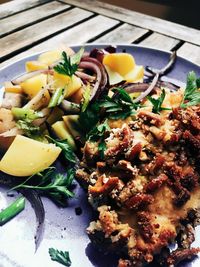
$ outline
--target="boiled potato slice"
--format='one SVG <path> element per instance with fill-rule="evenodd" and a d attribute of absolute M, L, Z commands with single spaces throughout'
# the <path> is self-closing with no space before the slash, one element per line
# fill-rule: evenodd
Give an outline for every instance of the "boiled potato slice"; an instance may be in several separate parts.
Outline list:
<path fill-rule="evenodd" d="M 74 138 L 82 136 L 81 135 L 81 134 L 79 130 L 78 129 L 80 128 L 79 119 L 79 115 L 65 115 L 67 116 L 63 116 L 63 119 L 67 127 L 67 128 L 71 134 Z"/>
<path fill-rule="evenodd" d="M 38 75 L 28 79 L 20 84 L 22 89 L 23 89 L 23 92 L 27 94 L 31 98 L 33 98 L 45 85 L 46 87 L 47 81 L 47 75 L 45 74 L 40 74 Z"/>
<path fill-rule="evenodd" d="M 75 75 L 72 75 L 72 77 L 70 77 L 66 75 L 60 74 L 56 72 L 54 72 L 54 87 L 57 88 L 65 88 L 66 93 L 65 94 L 65 98 L 67 98 L 74 94 L 75 92 L 79 90 L 82 85 L 82 82 L 80 78 Z"/>
<path fill-rule="evenodd" d="M 81 88 L 82 84 L 82 82 L 80 78 L 75 75 L 73 75 L 70 80 L 66 87 L 65 99 L 66 98 L 67 98 L 74 94 L 76 92 Z"/>
<path fill-rule="evenodd" d="M 48 67 L 48 65 L 44 63 L 37 61 L 27 61 L 25 65 L 26 71 L 29 72 L 39 70 L 47 69 Z"/>
<path fill-rule="evenodd" d="M 143 81 L 144 73 L 144 67 L 142 66 L 135 66 L 135 68 L 125 75 L 124 78 L 127 82 L 141 82 Z"/>
<path fill-rule="evenodd" d="M 69 132 L 64 122 L 65 121 L 58 121 L 52 125 L 52 128 L 56 135 L 59 139 L 64 140 L 66 139 L 73 150 L 76 150 L 76 146 L 74 140 L 72 136 Z"/>
<path fill-rule="evenodd" d="M 106 54 L 103 59 L 103 64 L 109 67 L 110 67 L 111 70 L 116 72 L 120 74 L 122 76 L 126 75 L 129 72 L 135 67 L 135 61 L 132 55 L 127 53 L 115 53 L 111 54 Z"/>
<path fill-rule="evenodd" d="M 0 170 L 8 174 L 15 176 L 27 176 L 32 175 L 41 171 L 45 169 L 51 165 L 56 160 L 60 153 L 61 149 L 53 144 L 46 144 L 26 137 L 19 135 L 17 135 L 13 142 L 3 157 L 0 162 Z"/>
<path fill-rule="evenodd" d="M 75 93 L 70 96 L 70 101 L 74 102 L 75 103 L 80 104 L 83 97 L 83 95 L 84 91 L 83 86 L 79 88 Z"/>
<path fill-rule="evenodd" d="M 10 82 L 5 82 L 4 84 L 5 92 L 13 93 L 17 93 L 21 94 L 23 91 L 20 85 L 14 85 Z"/>
<path fill-rule="evenodd" d="M 61 59 L 62 54 L 63 50 L 53 50 L 52 51 L 48 51 L 44 53 L 43 53 L 38 57 L 38 61 L 45 64 L 50 65 L 57 61 Z M 64 49 L 64 50 L 67 54 L 69 56 L 75 53 L 74 52 L 71 48 L 70 48 L 68 47 Z"/>
<path fill-rule="evenodd" d="M 112 71 L 110 67 L 106 65 L 105 66 L 105 67 L 107 71 L 109 79 L 109 84 L 112 85 L 116 84 L 124 80 L 124 79 L 118 72 L 114 71 Z"/>

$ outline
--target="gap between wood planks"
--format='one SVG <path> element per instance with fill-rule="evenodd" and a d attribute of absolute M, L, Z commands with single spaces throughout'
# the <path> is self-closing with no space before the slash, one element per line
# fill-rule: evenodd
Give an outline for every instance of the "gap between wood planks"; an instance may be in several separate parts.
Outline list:
<path fill-rule="evenodd" d="M 60 33 L 61 33 L 86 21 L 98 15 L 92 13 L 88 11 L 86 11 L 92 14 L 66 27 L 41 38 L 41 39 L 34 41 L 33 42 L 16 49 L 14 51 L 8 52 L 9 53 L 5 55 L 0 58 L 0 63 L 12 57 L 25 50 L 35 46 L 36 45 L 57 35 Z M 76 8 L 71 8 L 70 11 L 75 9 Z"/>
<path fill-rule="evenodd" d="M 63 3 L 63 8 L 64 6 L 66 7 L 61 10 L 57 11 L 48 15 L 37 19 L 26 24 L 24 24 L 20 26 L 15 28 L 15 29 L 8 31 L 5 33 L 1 34 L 1 31 L 0 33 L 0 37 L 2 38 L 8 35 L 16 32 L 21 30 L 38 23 L 45 20 L 53 17 L 57 15 L 61 14 L 74 8 L 74 7 L 68 5 Z M 40 7 L 42 7 L 41 6 L 45 8 L 46 5 L 56 2 L 55 3 L 58 1 L 51 1 L 53 2 L 48 2 L 44 4 L 39 6 Z M 35 10 L 38 6 L 37 6 L 30 9 L 23 11 L 23 13 L 30 10 L 34 12 L 37 12 L 37 10 Z M 18 13 L 16 14 L 12 14 L 14 15 L 7 17 L 13 20 L 16 15 L 18 15 Z M 6 23 L 3 21 L 8 19 L 7 18 L 3 18 L 2 20 L 1 18 L 1 24 Z"/>

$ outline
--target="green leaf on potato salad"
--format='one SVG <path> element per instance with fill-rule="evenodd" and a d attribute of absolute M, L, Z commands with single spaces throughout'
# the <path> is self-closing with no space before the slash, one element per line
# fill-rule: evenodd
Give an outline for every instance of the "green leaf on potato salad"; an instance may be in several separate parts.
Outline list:
<path fill-rule="evenodd" d="M 66 140 L 58 140 L 53 138 L 49 136 L 46 137 L 54 143 L 54 144 L 62 149 L 62 152 L 66 160 L 71 161 L 69 162 L 75 163 L 76 161 L 76 157 L 72 149 L 68 143 L 68 141 Z"/>
<path fill-rule="evenodd" d="M 78 52 L 71 56 L 68 56 L 64 50 L 62 53 L 62 61 L 57 64 L 54 68 L 54 70 L 60 74 L 63 74 L 71 77 L 76 72 L 78 68 L 78 64 L 79 64 L 84 52 L 84 48 L 81 48 Z"/>

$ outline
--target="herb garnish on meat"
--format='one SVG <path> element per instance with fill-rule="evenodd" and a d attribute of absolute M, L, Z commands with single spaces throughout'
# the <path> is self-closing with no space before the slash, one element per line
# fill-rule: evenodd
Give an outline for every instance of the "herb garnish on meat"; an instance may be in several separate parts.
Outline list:
<path fill-rule="evenodd" d="M 98 141 L 98 150 L 100 154 L 100 158 L 103 159 L 104 157 L 104 151 L 106 150 L 105 135 L 110 129 L 110 128 L 107 122 L 107 118 L 104 122 L 96 126 L 88 135 L 88 139 L 91 141 L 96 142 Z"/>
<path fill-rule="evenodd" d="M 187 108 L 185 107 L 197 105 L 200 103 L 200 89 L 199 91 L 200 85 L 200 78 L 197 78 L 195 73 L 194 71 L 190 71 L 187 77 L 187 81 L 186 88 L 184 94 L 183 100 L 181 106 L 183 108 Z"/>
<path fill-rule="evenodd" d="M 158 113 L 159 115 L 160 111 L 165 110 L 169 110 L 171 109 L 162 107 L 163 102 L 165 98 L 166 93 L 164 89 L 162 89 L 162 92 L 160 96 L 156 99 L 150 96 L 147 96 L 147 98 L 153 105 L 153 109 L 151 110 L 155 113 Z"/>
<path fill-rule="evenodd" d="M 49 254 L 51 258 L 52 261 L 57 261 L 59 263 L 63 264 L 63 265 L 68 267 L 71 266 L 71 261 L 69 256 L 69 252 L 67 251 L 60 251 L 56 249 L 52 248 L 49 248 Z"/>

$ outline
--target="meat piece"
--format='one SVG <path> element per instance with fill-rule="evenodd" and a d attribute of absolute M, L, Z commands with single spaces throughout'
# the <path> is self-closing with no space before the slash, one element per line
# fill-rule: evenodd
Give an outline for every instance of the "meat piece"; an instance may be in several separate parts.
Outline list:
<path fill-rule="evenodd" d="M 110 192 L 116 187 L 118 186 L 119 181 L 118 177 L 107 177 L 104 175 L 103 175 L 99 177 L 98 178 L 94 186 L 89 186 L 88 191 L 90 194 L 94 195 L 98 195 L 102 194 L 106 195 Z"/>
<path fill-rule="evenodd" d="M 135 195 L 130 198 L 130 199 L 126 201 L 125 206 L 130 209 L 138 210 L 139 209 L 143 209 L 148 205 L 153 202 L 153 197 L 149 194 L 139 193 Z"/>
<path fill-rule="evenodd" d="M 175 266 L 182 261 L 187 259 L 191 259 L 192 257 L 197 256 L 197 255 L 200 251 L 200 248 L 192 248 L 188 249 L 178 249 L 172 252 L 168 258 L 167 261 L 168 266 L 172 267 Z"/>
<path fill-rule="evenodd" d="M 145 110 L 140 111 L 138 114 L 137 114 L 140 119 L 141 117 L 144 121 L 149 123 L 150 124 L 158 126 L 161 126 L 164 122 L 162 118 L 159 114 L 156 114 L 152 112 Z"/>
<path fill-rule="evenodd" d="M 138 212 L 137 215 L 139 231 L 142 236 L 146 242 L 150 242 L 151 240 L 152 235 L 153 237 L 153 228 L 151 224 L 151 216 L 148 212 L 142 211 L 143 212 Z"/>
<path fill-rule="evenodd" d="M 159 176 L 153 179 L 147 184 L 145 192 L 146 191 L 147 193 L 151 193 L 158 189 L 167 181 L 168 177 L 164 174 L 160 174 Z"/>

